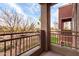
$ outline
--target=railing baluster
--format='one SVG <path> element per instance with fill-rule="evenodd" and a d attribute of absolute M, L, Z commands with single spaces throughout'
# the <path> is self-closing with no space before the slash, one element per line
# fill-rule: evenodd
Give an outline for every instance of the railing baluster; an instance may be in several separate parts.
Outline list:
<path fill-rule="evenodd" d="M 11 47 L 10 52 L 10 56 L 12 56 L 12 41 L 11 39 L 10 44 Z"/>
<path fill-rule="evenodd" d="M 53 38 L 55 36 L 53 32 Z M 56 40 L 54 38 L 51 40 Z M 55 45 L 54 41 L 53 42 Z"/>
<path fill-rule="evenodd" d="M 12 33 L 11 36 L 10 46 L 11 46 L 10 52 L 10 56 L 12 56 Z"/>
<path fill-rule="evenodd" d="M 26 38 L 26 48 L 28 51 L 28 38 Z"/>
<path fill-rule="evenodd" d="M 24 38 L 23 39 L 23 53 L 25 49 L 24 44 L 25 46 Z"/>
<path fill-rule="evenodd" d="M 30 48 L 30 36 L 29 38 L 29 50 Z"/>
<path fill-rule="evenodd" d="M 57 45 L 58 43 L 58 33 L 57 35 Z"/>
<path fill-rule="evenodd" d="M 6 40 L 4 43 L 4 56 L 6 56 Z"/>
<path fill-rule="evenodd" d="M 31 41 L 31 47 L 33 47 L 33 42 L 32 44 L 33 40 L 34 39 L 36 38 L 31 37 L 30 43 Z"/>
<path fill-rule="evenodd" d="M 64 41 L 63 43 L 64 37 L 64 35 L 62 35 L 62 43 L 61 43 L 63 47 L 64 45 Z"/>
<path fill-rule="evenodd" d="M 69 40 L 70 41 L 68 38 L 68 47 L 71 47 L 69 46 L 70 44 Z"/>
<path fill-rule="evenodd" d="M 37 38 L 38 39 L 36 44 L 39 44 L 40 41 L 39 41 L 39 36 L 37 36 Z M 39 41 L 39 42 L 38 41 Z"/>
<path fill-rule="evenodd" d="M 57 38 L 55 33 L 54 32 L 55 38 L 54 36 L 55 41 L 55 45 L 57 40 L 55 39 Z"/>
<path fill-rule="evenodd" d="M 31 43 L 32 37 L 31 35 L 30 40 L 30 49 L 32 46 L 32 41 Z"/>
<path fill-rule="evenodd" d="M 25 48 L 26 50 L 24 51 L 27 51 L 27 38 L 24 39 L 26 39 L 25 42 Z"/>
<path fill-rule="evenodd" d="M 41 45 L 40 42 L 41 42 L 40 37 L 40 33 L 38 36 L 38 44 Z"/>
<path fill-rule="evenodd" d="M 20 37 L 19 48 L 19 55 L 21 52 L 21 39 Z"/>
<path fill-rule="evenodd" d="M 17 38 L 15 41 L 15 57 L 17 54 Z"/>
<path fill-rule="evenodd" d="M 67 48 L 67 44 L 66 41 L 67 43 L 66 38 L 68 36 L 65 36 L 65 45 Z"/>
<path fill-rule="evenodd" d="M 58 38 L 59 44 L 60 46 L 60 33 L 59 35 L 59 40 Z"/>
<path fill-rule="evenodd" d="M 56 34 L 54 32 L 54 37 L 57 37 L 56 36 Z M 54 44 L 56 44 L 56 42 L 55 38 L 53 39 L 55 40 Z"/>
<path fill-rule="evenodd" d="M 73 43 L 72 38 L 71 36 L 71 46 L 73 49 L 73 45 L 72 47 Z"/>
<path fill-rule="evenodd" d="M 65 38 L 66 40 L 65 39 L 66 43 L 65 46 L 66 44 L 68 48 L 68 42 L 67 37 Z"/>

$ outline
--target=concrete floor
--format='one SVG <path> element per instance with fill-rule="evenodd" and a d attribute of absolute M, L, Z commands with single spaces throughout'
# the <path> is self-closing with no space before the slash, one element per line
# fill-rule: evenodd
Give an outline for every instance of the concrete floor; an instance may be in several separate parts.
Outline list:
<path fill-rule="evenodd" d="M 49 51 L 48 52 L 44 52 L 39 56 L 62 56 L 62 55 L 55 52 Z"/>
<path fill-rule="evenodd" d="M 44 52 L 39 56 L 62 56 L 62 55 L 53 51 L 47 51 L 49 52 Z M 21 55 L 22 56 L 28 56 L 34 52 L 41 47 L 38 46 L 29 51 Z"/>

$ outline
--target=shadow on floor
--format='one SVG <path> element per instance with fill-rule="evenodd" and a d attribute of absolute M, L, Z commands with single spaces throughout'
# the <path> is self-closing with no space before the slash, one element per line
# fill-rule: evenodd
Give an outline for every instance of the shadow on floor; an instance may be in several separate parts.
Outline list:
<path fill-rule="evenodd" d="M 44 52 L 39 56 L 64 56 L 60 54 L 55 52 L 49 51 L 48 52 Z"/>

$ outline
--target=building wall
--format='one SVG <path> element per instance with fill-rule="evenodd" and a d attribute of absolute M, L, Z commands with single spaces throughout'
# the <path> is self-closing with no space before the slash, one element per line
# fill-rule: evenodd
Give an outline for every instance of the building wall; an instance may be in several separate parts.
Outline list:
<path fill-rule="evenodd" d="M 64 6 L 59 8 L 59 28 L 61 29 L 63 26 L 62 20 L 69 20 L 66 18 L 72 18 L 73 12 L 72 14 L 73 9 L 73 5 L 71 4 L 67 5 Z"/>
<path fill-rule="evenodd" d="M 76 4 L 78 5 L 74 4 L 63 7 L 62 6 L 59 10 L 59 26 L 61 30 L 62 26 L 62 21 L 61 23 L 62 20 L 67 18 L 70 17 L 72 18 L 72 31 L 73 31 L 75 32 L 71 34 L 74 35 L 76 35 L 76 31 L 77 31 L 77 35 L 79 35 L 78 31 L 79 33 L 79 3 Z M 77 48 L 79 48 L 79 38 L 78 36 L 76 40 L 75 36 L 73 36 L 73 46 L 76 46 L 77 45 Z M 62 15 L 66 15 L 64 16 L 62 18 Z M 70 12 L 70 10 L 71 10 L 71 11 Z M 77 43 L 77 44 L 76 44 L 76 43 Z"/>
<path fill-rule="evenodd" d="M 67 17 L 72 17 L 72 15 L 73 5 L 71 4 L 67 5 L 64 6 L 59 8 L 59 18 L 63 18 L 63 19 Z"/>
<path fill-rule="evenodd" d="M 64 28 L 63 30 L 64 22 L 71 21 L 72 22 L 73 12 L 73 4 L 68 4 L 70 5 L 66 5 L 64 6 L 59 8 L 59 29 L 60 29 L 62 30 L 60 31 L 65 30 Z M 69 34 L 72 35 L 72 33 L 71 32 L 61 32 L 63 38 L 60 37 L 60 40 L 65 40 L 65 38 L 63 35 L 64 35 L 64 34 L 69 36 Z M 74 41 L 71 39 L 75 39 L 72 37 L 65 37 L 68 39 L 69 39 L 70 42 Z M 71 28 L 72 28 L 72 23 L 71 24 Z M 71 31 L 73 29 L 69 30 Z M 76 43 L 72 44 L 75 45 L 75 44 Z M 74 20 L 74 19 L 73 18 L 73 20 Z M 74 46 L 73 45 L 73 47 L 74 47 Z"/>
<path fill-rule="evenodd" d="M 72 20 L 73 18 L 72 24 L 73 22 L 73 25 L 72 28 L 73 26 L 72 30 L 76 32 L 77 30 L 77 34 L 78 36 L 79 35 L 79 33 L 78 33 L 79 31 L 79 3 L 76 4 L 78 5 L 74 4 L 73 3 L 74 7 L 74 14 Z M 74 41 L 75 41 L 76 44 L 77 42 L 77 48 L 79 48 L 79 36 L 77 38 L 76 40 L 76 37 Z M 76 33 L 72 33 L 75 34 L 76 36 Z"/>

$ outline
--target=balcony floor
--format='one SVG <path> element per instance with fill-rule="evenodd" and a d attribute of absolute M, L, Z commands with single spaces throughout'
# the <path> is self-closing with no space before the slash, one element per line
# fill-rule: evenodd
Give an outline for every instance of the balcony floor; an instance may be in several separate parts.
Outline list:
<path fill-rule="evenodd" d="M 49 51 L 48 52 L 44 52 L 39 56 L 64 56 L 60 54 L 55 52 Z"/>

